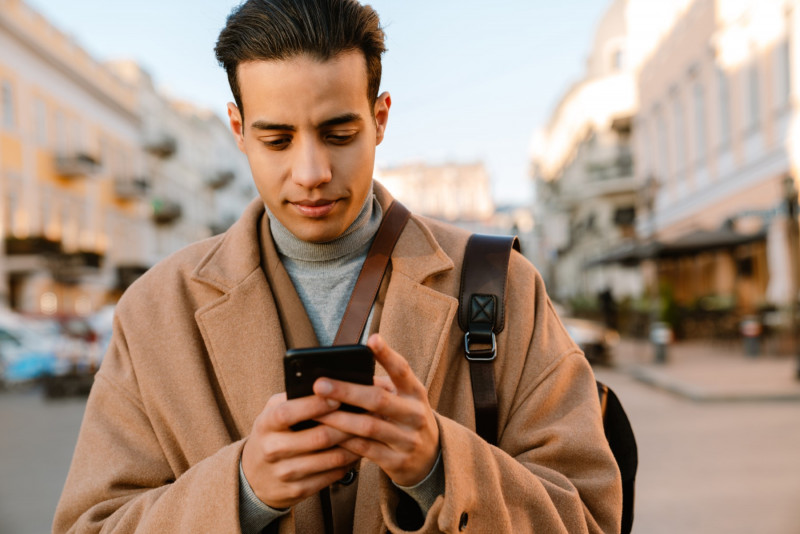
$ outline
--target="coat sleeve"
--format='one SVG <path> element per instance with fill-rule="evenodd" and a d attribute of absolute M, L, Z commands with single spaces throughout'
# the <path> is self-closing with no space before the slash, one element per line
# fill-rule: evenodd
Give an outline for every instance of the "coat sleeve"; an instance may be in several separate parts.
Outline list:
<path fill-rule="evenodd" d="M 238 511 L 238 463 L 244 441 L 239 441 L 219 447 L 216 452 L 181 472 L 172 465 L 164 451 L 138 392 L 135 374 L 119 324 L 115 324 L 113 340 L 91 390 L 71 466 L 54 519 L 53 533 L 72 532 L 207 532 L 212 524 L 213 531 L 240 533 Z"/>
<path fill-rule="evenodd" d="M 542 280 L 535 270 L 521 268 L 521 258 L 516 257 L 513 263 L 507 299 L 507 327 L 497 345 L 506 347 L 498 354 L 499 446 L 491 446 L 465 425 L 437 413 L 445 472 L 445 493 L 436 500 L 419 532 L 476 532 L 619 533 L 622 501 L 619 471 L 604 435 L 594 376 L 580 349 L 571 341 L 547 297 Z M 391 532 L 402 532 L 395 519 L 396 500 L 383 479 L 382 515 Z M 502 358 L 508 359 L 506 366 L 499 363 Z"/>

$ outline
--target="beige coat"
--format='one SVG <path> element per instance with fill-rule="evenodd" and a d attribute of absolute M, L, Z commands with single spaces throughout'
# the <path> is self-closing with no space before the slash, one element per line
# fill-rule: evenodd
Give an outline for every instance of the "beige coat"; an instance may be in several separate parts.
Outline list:
<path fill-rule="evenodd" d="M 273 297 L 263 271 L 260 248 L 264 205 L 256 200 L 226 234 L 192 245 L 155 266 L 127 291 L 117 307 L 112 343 L 91 392 L 73 461 L 55 518 L 54 532 L 238 532 L 238 464 L 245 437 L 271 395 L 284 390 L 282 365 L 285 343 Z M 456 319 L 460 269 L 467 233 L 430 220 L 412 216 L 392 255 L 392 274 L 382 298 L 378 328 L 391 347 L 403 354 L 427 389 L 440 429 L 446 486 L 428 514 L 423 532 L 456 532 L 466 518 L 466 532 L 487 533 L 618 532 L 621 503 L 620 475 L 603 435 L 596 392 L 590 367 L 555 315 L 537 271 L 516 252 L 511 260 L 506 328 L 498 338 L 499 448 L 488 445 L 473 432 L 474 418 L 468 367 L 463 354 L 463 336 Z M 354 533 L 400 532 L 392 512 L 398 496 L 375 464 L 363 461 L 357 492 Z M 281 522 L 280 532 L 322 532 L 319 499 L 314 497 L 296 506 Z M 385 207 L 391 197 L 379 186 L 375 189 Z"/>

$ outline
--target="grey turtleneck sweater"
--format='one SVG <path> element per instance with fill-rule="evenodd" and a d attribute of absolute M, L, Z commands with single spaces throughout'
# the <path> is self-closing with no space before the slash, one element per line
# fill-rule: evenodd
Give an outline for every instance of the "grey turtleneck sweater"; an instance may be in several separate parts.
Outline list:
<path fill-rule="evenodd" d="M 306 242 L 297 238 L 268 210 L 272 237 L 283 264 L 307 312 L 320 346 L 327 346 L 332 344 L 359 273 L 382 219 L 382 209 L 371 191 L 356 219 L 342 235 L 332 241 L 321 243 Z"/>
<path fill-rule="evenodd" d="M 321 243 L 313 243 L 300 240 L 295 236 L 267 209 L 272 237 L 283 264 L 303 304 L 321 346 L 331 345 L 334 339 L 362 265 L 379 227 L 383 214 L 382 209 L 371 190 L 356 219 L 342 235 L 332 241 Z M 276 510 L 260 501 L 246 480 L 240 462 L 240 520 L 243 534 L 256 533 L 280 516 L 286 514 L 290 510 Z M 412 496 L 426 515 L 437 496 L 444 492 L 444 471 L 440 455 L 430 474 L 421 482 L 413 487 L 396 486 Z M 363 343 L 369 331 L 371 313 L 362 337 Z"/>

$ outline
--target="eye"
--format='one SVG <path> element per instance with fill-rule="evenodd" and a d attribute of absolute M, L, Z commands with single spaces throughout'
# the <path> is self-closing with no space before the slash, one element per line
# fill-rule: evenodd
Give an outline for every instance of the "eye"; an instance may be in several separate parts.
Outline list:
<path fill-rule="evenodd" d="M 326 139 L 331 143 L 335 145 L 344 145 L 348 144 L 354 140 L 357 134 L 358 133 L 332 133 L 327 135 Z"/>
<path fill-rule="evenodd" d="M 291 138 L 284 136 L 280 137 L 268 138 L 263 138 L 260 140 L 265 147 L 271 150 L 282 150 L 288 147 L 291 141 Z"/>

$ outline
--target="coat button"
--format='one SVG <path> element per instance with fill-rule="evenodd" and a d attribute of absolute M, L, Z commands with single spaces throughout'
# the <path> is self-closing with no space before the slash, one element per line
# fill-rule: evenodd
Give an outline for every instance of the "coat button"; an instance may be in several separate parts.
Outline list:
<path fill-rule="evenodd" d="M 463 531 L 466 527 L 468 522 L 468 516 L 467 512 L 465 512 L 461 514 L 460 518 L 459 527 L 459 531 Z"/>
<path fill-rule="evenodd" d="M 350 469 L 347 473 L 343 478 L 338 481 L 339 484 L 346 486 L 351 485 L 355 480 L 357 473 L 355 469 Z"/>

